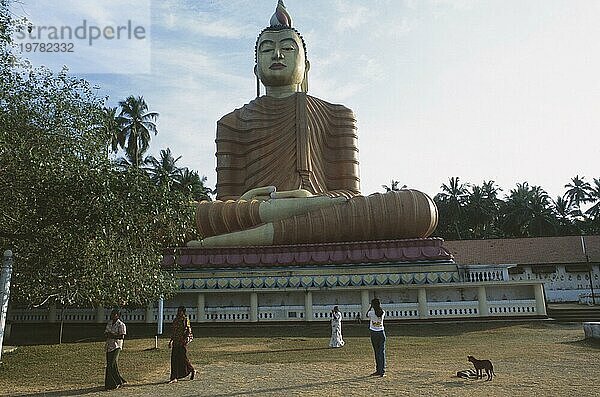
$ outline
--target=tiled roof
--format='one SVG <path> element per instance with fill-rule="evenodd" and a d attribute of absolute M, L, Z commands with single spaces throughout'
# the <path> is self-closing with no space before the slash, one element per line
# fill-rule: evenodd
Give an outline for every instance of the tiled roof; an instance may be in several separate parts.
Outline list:
<path fill-rule="evenodd" d="M 580 263 L 587 262 L 583 250 L 581 236 L 566 236 L 564 237 L 550 237 L 476 240 L 466 240 L 444 241 L 444 247 L 449 250 L 457 264 L 559 264 Z M 600 236 L 584 236 L 589 262 L 600 263 Z"/>

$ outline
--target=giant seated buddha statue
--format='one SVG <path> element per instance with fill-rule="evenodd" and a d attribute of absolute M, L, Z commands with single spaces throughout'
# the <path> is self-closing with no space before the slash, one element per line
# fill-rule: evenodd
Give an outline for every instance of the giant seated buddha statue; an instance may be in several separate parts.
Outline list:
<path fill-rule="evenodd" d="M 255 49 L 255 72 L 257 79 L 257 98 L 221 118 L 217 123 L 216 144 L 217 170 L 216 201 L 203 201 L 198 204 L 196 218 L 201 240 L 188 243 L 191 247 L 244 246 L 381 240 L 428 237 L 437 225 L 437 209 L 430 197 L 418 191 L 409 189 L 365 196 L 360 194 L 357 139 L 357 132 L 353 112 L 344 106 L 332 104 L 307 94 L 309 64 L 303 39 L 294 28 L 282 0 L 279 1 L 270 25 L 259 34 Z M 259 80 L 266 89 L 266 95 L 260 96 Z"/>

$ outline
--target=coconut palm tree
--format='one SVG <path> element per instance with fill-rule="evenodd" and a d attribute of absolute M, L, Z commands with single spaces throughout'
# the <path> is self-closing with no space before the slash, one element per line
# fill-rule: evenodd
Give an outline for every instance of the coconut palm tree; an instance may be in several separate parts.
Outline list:
<path fill-rule="evenodd" d="M 557 221 L 558 231 L 560 235 L 568 235 L 578 233 L 580 232 L 576 226 L 574 222 L 574 218 L 577 214 L 577 211 L 574 209 L 573 204 L 570 200 L 563 198 L 565 197 L 558 196 L 551 204 L 554 215 Z"/>
<path fill-rule="evenodd" d="M 189 168 L 184 168 L 181 173 L 178 183 L 178 188 L 183 192 L 187 194 L 191 194 L 192 198 L 197 201 L 207 200 L 211 200 L 209 195 L 213 193 L 212 189 L 205 186 L 206 180 L 207 182 L 207 177 L 205 176 L 200 177 L 198 172 L 187 169 Z"/>
<path fill-rule="evenodd" d="M 151 133 L 157 134 L 157 130 L 155 122 L 158 117 L 158 112 L 148 112 L 148 106 L 142 96 L 135 97 L 130 95 L 124 101 L 118 102 L 122 109 L 119 115 L 121 122 L 121 131 L 126 142 L 125 151 L 126 155 L 132 164 L 138 167 L 142 164 L 138 161 L 142 158 L 143 153 L 147 151 L 151 138 Z"/>
<path fill-rule="evenodd" d="M 121 129 L 121 118 L 117 116 L 117 107 L 105 107 L 103 110 L 103 123 L 102 127 L 105 133 L 108 140 L 108 151 L 113 153 L 117 153 L 119 149 L 124 147 L 125 143 L 125 137 Z"/>
<path fill-rule="evenodd" d="M 574 204 L 574 209 L 579 213 L 576 215 L 582 216 L 581 212 L 580 205 L 585 203 L 590 200 L 589 195 L 591 188 L 590 184 L 584 181 L 584 177 L 580 177 L 577 175 L 571 179 L 572 183 L 568 183 L 563 187 L 568 188 L 564 195 L 570 202 Z"/>
<path fill-rule="evenodd" d="M 500 200 L 497 196 L 501 189 L 495 185 L 495 181 L 484 181 L 481 186 L 473 185 L 468 192 L 465 204 L 465 217 L 473 238 L 488 238 L 497 236 L 496 230 L 496 220 L 499 214 L 499 208 Z"/>
<path fill-rule="evenodd" d="M 385 192 L 396 191 L 402 190 L 407 188 L 407 185 L 402 185 L 402 187 L 398 187 L 400 183 L 401 182 L 392 179 L 391 182 L 390 186 L 384 185 L 381 186 L 385 189 Z"/>
<path fill-rule="evenodd" d="M 526 182 L 517 185 L 517 189 L 512 189 L 501 207 L 502 220 L 501 221 L 501 226 L 506 235 L 516 237 L 547 236 L 556 234 L 555 224 L 556 220 L 553 216 L 550 197 L 540 186 L 531 186 Z"/>
<path fill-rule="evenodd" d="M 593 221 L 600 222 L 600 178 L 593 178 L 593 184 L 588 192 L 589 202 L 594 203 L 590 208 L 586 210 L 585 214 Z"/>
<path fill-rule="evenodd" d="M 434 200 L 438 206 L 440 222 L 442 226 L 440 230 L 444 229 L 443 225 L 447 223 L 454 231 L 447 229 L 446 232 L 449 233 L 445 238 L 456 238 L 461 239 L 465 234 L 464 230 L 461 232 L 463 222 L 462 218 L 465 204 L 468 196 L 468 184 L 462 184 L 459 177 L 450 177 L 448 185 L 444 184 L 441 185 L 442 192 L 437 194 L 434 198 Z"/>
<path fill-rule="evenodd" d="M 170 190 L 173 186 L 178 184 L 183 170 L 175 165 L 181 156 L 174 158 L 169 147 L 160 151 L 160 158 L 158 159 L 152 156 L 148 156 L 147 161 L 148 166 L 146 169 L 149 174 L 151 179 L 155 184 L 165 186 Z"/>
<path fill-rule="evenodd" d="M 548 195 L 546 191 L 539 186 L 533 186 L 532 189 L 533 192 L 530 205 L 531 205 L 531 213 L 532 217 L 527 226 L 527 231 L 530 236 L 551 236 L 556 235 L 556 219 L 553 214 L 550 196 Z"/>
<path fill-rule="evenodd" d="M 139 152 L 137 160 L 130 159 L 129 157 L 120 157 L 115 160 L 114 161 L 118 169 L 123 170 L 121 171 L 131 168 L 136 168 L 142 174 L 146 175 L 145 169 L 139 167 L 149 164 L 149 157 L 142 158 L 142 156 Z"/>

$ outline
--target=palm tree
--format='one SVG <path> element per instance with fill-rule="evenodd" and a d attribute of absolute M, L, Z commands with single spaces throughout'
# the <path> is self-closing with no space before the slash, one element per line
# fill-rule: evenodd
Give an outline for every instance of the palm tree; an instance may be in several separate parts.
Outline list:
<path fill-rule="evenodd" d="M 591 220 L 596 222 L 600 221 L 600 178 L 593 178 L 594 184 L 588 192 L 589 202 L 594 203 L 585 213 Z"/>
<path fill-rule="evenodd" d="M 577 174 L 575 177 L 571 179 L 572 183 L 567 183 L 564 187 L 568 189 L 564 195 L 570 202 L 574 204 L 575 210 L 579 212 L 577 215 L 581 216 L 580 204 L 590 201 L 589 195 L 591 188 L 590 184 L 584 181 L 584 177 L 580 178 Z"/>
<path fill-rule="evenodd" d="M 520 184 L 517 184 L 517 188 L 512 190 L 504 202 L 501 209 L 502 217 L 501 226 L 506 235 L 517 237 L 543 236 L 554 235 L 556 231 L 554 225 L 557 222 L 553 215 L 550 198 L 546 192 L 539 186 L 530 186 L 526 181 Z"/>
<path fill-rule="evenodd" d="M 442 192 L 437 194 L 434 198 L 440 213 L 440 223 L 447 223 L 453 227 L 455 233 L 455 237 L 450 230 L 446 230 L 451 234 L 446 237 L 454 237 L 461 239 L 461 220 L 468 192 L 467 187 L 470 185 L 460 183 L 459 177 L 451 177 L 449 180 L 449 185 L 443 184 L 441 185 Z M 444 214 L 447 219 L 446 221 L 444 218 Z"/>
<path fill-rule="evenodd" d="M 165 186 L 170 190 L 174 185 L 178 184 L 182 173 L 182 169 L 178 168 L 176 164 L 181 157 L 174 158 L 169 147 L 160 151 L 160 159 L 158 160 L 152 156 L 148 156 L 147 162 L 150 166 L 146 168 L 152 181 L 156 184 Z"/>
<path fill-rule="evenodd" d="M 109 142 L 108 143 L 109 152 L 116 153 L 119 149 L 124 147 L 125 143 L 125 137 L 121 130 L 121 118 L 117 116 L 117 107 L 105 107 L 103 110 L 103 123 L 102 127 L 104 131 Z"/>
<path fill-rule="evenodd" d="M 121 131 L 126 142 L 125 152 L 130 161 L 138 167 L 140 166 L 140 160 L 144 152 L 148 149 L 152 131 L 155 135 L 158 133 L 155 122 L 158 117 L 158 113 L 148 111 L 148 106 L 142 96 L 137 97 L 129 96 L 124 101 L 118 102 L 121 107 L 121 111 L 119 115 L 122 127 Z"/>
<path fill-rule="evenodd" d="M 137 160 L 130 159 L 129 157 L 120 157 L 114 161 L 118 169 L 125 170 L 130 168 L 134 168 L 138 169 L 141 173 L 145 174 L 144 170 L 139 167 L 141 165 L 148 165 L 150 160 L 149 157 L 143 158 L 141 154 L 138 154 Z"/>
<path fill-rule="evenodd" d="M 528 233 L 533 236 L 547 236 L 556 235 L 556 219 L 553 214 L 550 196 L 539 186 L 533 186 L 532 189 L 533 192 L 530 205 L 531 205 L 531 212 L 532 218 L 527 226 Z"/>
<path fill-rule="evenodd" d="M 466 220 L 469 226 L 473 237 L 478 238 L 488 238 L 496 236 L 495 230 L 495 224 L 499 214 L 499 204 L 501 200 L 497 197 L 498 193 L 501 189 L 495 185 L 495 181 L 484 181 L 482 186 L 473 185 L 468 193 L 466 200 L 465 207 Z"/>
<path fill-rule="evenodd" d="M 384 185 L 382 185 L 386 192 L 403 190 L 407 188 L 407 185 L 402 185 L 402 187 L 398 187 L 400 182 L 392 179 L 391 182 L 390 186 Z"/>
<path fill-rule="evenodd" d="M 207 200 L 210 201 L 211 199 L 209 195 L 213 193 L 212 189 L 205 186 L 206 180 L 207 182 L 207 177 L 205 176 L 200 177 L 198 172 L 187 169 L 189 168 L 184 168 L 181 174 L 177 185 L 179 189 L 183 192 L 187 194 L 191 194 L 192 198 L 197 201 Z"/>
<path fill-rule="evenodd" d="M 577 211 L 574 209 L 573 204 L 570 200 L 564 198 L 564 197 L 559 196 L 554 200 L 552 202 L 552 208 L 555 217 L 557 221 L 558 229 L 560 235 L 567 235 L 574 234 L 579 232 L 573 221 L 575 216 L 577 215 Z"/>

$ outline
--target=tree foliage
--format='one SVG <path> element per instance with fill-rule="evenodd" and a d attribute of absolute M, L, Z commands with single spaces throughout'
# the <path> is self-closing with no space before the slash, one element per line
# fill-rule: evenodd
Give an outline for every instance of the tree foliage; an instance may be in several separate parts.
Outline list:
<path fill-rule="evenodd" d="M 121 128 L 120 132 L 122 141 L 126 141 L 125 152 L 129 161 L 137 167 L 140 167 L 140 159 L 144 153 L 148 150 L 151 138 L 151 133 L 158 134 L 155 122 L 158 117 L 158 113 L 148 111 L 148 106 L 142 96 L 135 97 L 131 95 L 124 100 L 119 102 L 121 109 L 118 119 Z"/>
<path fill-rule="evenodd" d="M 193 237 L 193 207 L 190 194 L 154 183 L 144 171 L 137 168 L 121 169 L 109 160 L 107 153 L 115 142 L 115 126 L 107 123 L 116 111 L 104 108 L 103 100 L 97 97 L 88 82 L 69 75 L 66 69 L 56 74 L 45 68 L 35 68 L 12 54 L 10 48 L 10 34 L 16 25 L 9 15 L 6 0 L 0 0 L 0 159 L 0 240 L 3 248 L 11 248 L 15 254 L 12 297 L 23 303 L 33 305 L 51 300 L 64 305 L 143 305 L 163 295 L 169 296 L 176 289 L 174 277 L 159 266 L 164 247 L 180 245 Z"/>
<path fill-rule="evenodd" d="M 458 177 L 449 178 L 449 183 L 441 186 L 441 192 L 433 197 L 439 212 L 439 222 L 435 235 L 448 239 L 468 239 L 514 237 L 554 236 L 584 234 L 600 234 L 600 178 L 593 178 L 593 184 L 584 181 L 584 177 L 575 176 L 565 186 L 566 192 L 553 201 L 541 186 L 532 186 L 527 182 L 519 183 L 502 198 L 498 196 L 502 190 L 492 181 L 484 181 L 482 185 L 463 184 Z M 590 205 L 584 212 L 581 207 L 585 204 Z"/>

